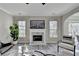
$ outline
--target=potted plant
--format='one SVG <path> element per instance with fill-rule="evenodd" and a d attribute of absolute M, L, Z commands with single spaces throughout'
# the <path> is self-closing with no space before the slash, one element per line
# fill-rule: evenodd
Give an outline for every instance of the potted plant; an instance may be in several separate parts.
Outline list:
<path fill-rule="evenodd" d="M 19 35 L 19 29 L 18 25 L 14 23 L 13 25 L 9 27 L 10 31 L 10 36 L 11 36 L 13 40 L 13 44 L 17 44 L 17 42 Z"/>

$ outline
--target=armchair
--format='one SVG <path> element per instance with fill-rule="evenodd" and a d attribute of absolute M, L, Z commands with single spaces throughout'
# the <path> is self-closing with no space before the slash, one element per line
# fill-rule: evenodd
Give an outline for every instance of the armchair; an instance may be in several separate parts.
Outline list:
<path fill-rule="evenodd" d="M 59 41 L 58 40 L 57 49 L 58 54 L 60 52 L 60 48 L 62 48 L 69 51 L 73 52 L 74 57 L 75 55 L 75 49 L 74 38 L 71 36 L 63 36 L 63 39 Z"/>

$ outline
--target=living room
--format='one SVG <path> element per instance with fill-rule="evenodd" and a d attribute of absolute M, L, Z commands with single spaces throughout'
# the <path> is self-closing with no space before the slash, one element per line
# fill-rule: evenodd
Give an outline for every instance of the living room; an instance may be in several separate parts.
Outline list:
<path fill-rule="evenodd" d="M 3 56 L 27 56 L 25 55 L 34 56 L 75 56 L 79 55 L 78 44 L 78 40 L 75 40 L 75 38 L 79 39 L 78 36 L 78 31 L 79 33 L 78 29 L 79 25 L 78 26 L 79 19 L 78 21 L 79 17 L 79 3 L 0 3 L 0 41 L 3 46 L 0 49 L 2 57 Z M 18 32 L 17 37 L 18 35 L 18 40 L 16 36 L 16 34 L 14 38 L 12 37 L 15 35 L 11 36 L 13 32 L 12 33 L 13 28 L 12 30 L 9 28 L 14 26 L 14 24 L 18 26 L 18 31 L 15 32 Z M 13 39 L 16 38 L 15 40 Z M 74 22 L 74 26 L 73 24 Z M 77 53 L 76 51 L 77 49 Z M 65 39 L 67 40 L 64 40 Z"/>

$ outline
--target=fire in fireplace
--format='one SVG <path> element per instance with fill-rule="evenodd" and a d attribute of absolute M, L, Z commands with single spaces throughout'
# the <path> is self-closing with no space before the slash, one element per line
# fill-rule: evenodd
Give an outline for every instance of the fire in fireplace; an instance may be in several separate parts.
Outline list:
<path fill-rule="evenodd" d="M 42 41 L 42 35 L 33 35 L 33 41 Z"/>

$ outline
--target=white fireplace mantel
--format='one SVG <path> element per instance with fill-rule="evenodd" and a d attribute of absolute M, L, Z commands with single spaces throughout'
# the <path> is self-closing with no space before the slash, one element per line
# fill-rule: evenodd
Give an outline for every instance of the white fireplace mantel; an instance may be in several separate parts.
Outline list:
<path fill-rule="evenodd" d="M 30 29 L 30 45 L 46 45 L 46 30 L 44 29 Z M 43 39 L 42 37 L 42 41 L 33 41 L 33 35 L 42 35 Z"/>

